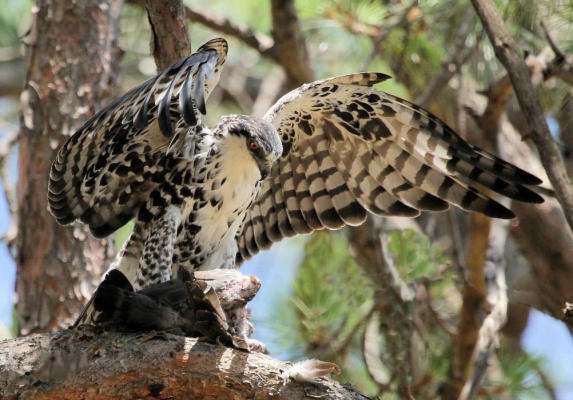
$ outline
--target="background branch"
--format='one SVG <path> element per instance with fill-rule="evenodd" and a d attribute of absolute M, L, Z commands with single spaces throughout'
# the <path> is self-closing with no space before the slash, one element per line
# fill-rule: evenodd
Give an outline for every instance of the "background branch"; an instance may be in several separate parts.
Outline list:
<path fill-rule="evenodd" d="M 193 7 L 185 6 L 186 17 L 191 21 L 198 23 L 208 28 L 234 38 L 240 41 L 244 44 L 258 51 L 262 56 L 271 58 L 273 60 L 278 62 L 278 58 L 274 49 L 274 42 L 272 38 L 259 32 L 255 32 L 247 26 L 235 23 L 229 19 L 209 14 L 203 11 Z"/>
<path fill-rule="evenodd" d="M 497 57 L 506 69 L 513 85 L 519 103 L 529 123 L 531 131 L 531 136 L 539 151 L 541 160 L 563 209 L 570 228 L 573 229 L 573 191 L 560 153 L 555 142 L 552 137 L 547 124 L 538 98 L 531 83 L 528 71 L 517 46 L 504 25 L 498 13 L 492 0 L 472 0 L 473 5 L 486 31 L 494 49 Z"/>
<path fill-rule="evenodd" d="M 287 90 L 292 89 L 301 85 L 315 80 L 315 76 L 310 65 L 307 49 L 301 32 L 297 14 L 293 0 L 271 0 L 271 7 L 273 34 L 275 42 L 277 56 L 280 64 L 284 69 L 288 79 Z"/>

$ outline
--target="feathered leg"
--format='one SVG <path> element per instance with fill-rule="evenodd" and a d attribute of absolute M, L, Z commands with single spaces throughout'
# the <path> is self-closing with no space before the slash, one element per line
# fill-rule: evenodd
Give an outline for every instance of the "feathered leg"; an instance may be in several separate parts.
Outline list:
<path fill-rule="evenodd" d="M 119 253 L 116 259 L 104 276 L 101 285 L 105 284 L 111 271 L 118 270 L 125 276 L 136 292 L 150 285 L 168 281 L 172 278 L 172 261 L 174 245 L 181 216 L 180 212 L 175 206 L 170 206 L 165 212 L 155 217 L 148 223 L 137 220 L 132 233 Z M 94 324 L 98 316 L 93 304 L 95 294 L 86 305 L 75 322 L 74 327 L 85 324 Z"/>
<path fill-rule="evenodd" d="M 173 255 L 178 226 L 180 225 L 181 217 L 181 212 L 176 206 L 169 206 L 165 212 L 157 216 L 151 221 L 148 235 L 144 245 L 139 264 L 134 285 L 134 290 L 138 291 L 150 285 L 165 282 L 172 278 Z"/>

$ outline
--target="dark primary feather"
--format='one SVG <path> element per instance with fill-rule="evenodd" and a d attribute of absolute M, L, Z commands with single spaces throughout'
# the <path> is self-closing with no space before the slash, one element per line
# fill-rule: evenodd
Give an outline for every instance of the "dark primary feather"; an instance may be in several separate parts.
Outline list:
<path fill-rule="evenodd" d="M 373 73 L 359 73 L 323 80 L 304 85 L 284 96 L 263 117 L 276 127 L 283 142 L 284 153 L 274 167 L 257 200 L 247 215 L 237 236 L 239 251 L 237 258 L 238 264 L 284 238 L 321 229 L 337 229 L 345 225 L 357 225 L 363 222 L 367 211 L 378 215 L 415 216 L 422 210 L 443 211 L 453 204 L 463 209 L 482 213 L 495 218 L 513 218 L 515 214 L 488 196 L 490 190 L 510 198 L 529 203 L 540 203 L 544 200 L 525 185 L 537 185 L 542 182 L 534 176 L 468 143 L 438 118 L 412 103 L 372 88 L 373 84 L 389 79 L 388 75 Z"/>
<path fill-rule="evenodd" d="M 191 126 L 195 125 L 197 123 L 196 112 L 193 101 L 185 101 L 186 98 L 191 99 L 191 94 L 193 86 L 193 80 L 192 78 L 195 72 L 196 68 L 195 66 L 187 76 L 182 86 L 180 95 L 179 99 L 179 107 L 182 112 L 183 118 L 186 123 Z"/>
<path fill-rule="evenodd" d="M 51 212 L 61 224 L 68 224 L 77 219 L 89 225 L 95 237 L 105 237 L 123 225 L 132 218 L 146 198 L 160 184 L 163 174 L 171 167 L 169 160 L 172 156 L 165 153 L 174 134 L 174 127 L 184 131 L 201 123 L 199 113 L 205 113 L 205 102 L 217 82 L 227 54 L 227 42 L 223 39 L 214 39 L 204 45 L 194 54 L 178 61 L 160 74 L 131 90 L 96 114 L 62 146 L 51 168 L 48 189 L 48 201 Z"/>

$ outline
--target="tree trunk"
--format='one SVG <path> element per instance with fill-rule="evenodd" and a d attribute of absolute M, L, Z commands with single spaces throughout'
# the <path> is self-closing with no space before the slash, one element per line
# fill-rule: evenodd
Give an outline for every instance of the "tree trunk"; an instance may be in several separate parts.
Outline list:
<path fill-rule="evenodd" d="M 121 0 L 94 1 L 38 0 L 33 11 L 33 23 L 28 37 L 29 51 L 29 69 L 21 99 L 22 103 L 19 163 L 17 263 L 18 267 L 17 288 L 18 299 L 16 307 L 20 334 L 26 334 L 56 330 L 68 325 L 77 315 L 93 292 L 102 272 L 109 266 L 112 247 L 110 240 L 97 241 L 91 237 L 84 226 L 60 227 L 47 210 L 46 184 L 50 166 L 60 145 L 109 99 L 117 78 L 117 66 L 120 55 L 117 46 Z"/>

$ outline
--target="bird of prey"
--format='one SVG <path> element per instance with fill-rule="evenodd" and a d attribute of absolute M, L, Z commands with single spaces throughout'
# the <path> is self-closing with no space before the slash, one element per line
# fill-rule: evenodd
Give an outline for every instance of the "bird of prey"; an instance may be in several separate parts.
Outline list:
<path fill-rule="evenodd" d="M 154 78 L 147 80 L 96 114 L 62 146 L 50 170 L 48 199 L 51 212 L 62 225 L 78 220 L 88 225 L 94 237 L 104 238 L 134 218 L 134 230 L 110 268 L 122 271 L 136 291 L 170 279 L 180 267 L 192 270 L 238 267 L 247 259 L 287 237 L 362 223 L 368 214 L 416 217 L 421 210 L 444 211 L 453 205 L 493 217 L 512 218 L 515 214 L 488 196 L 491 191 L 523 202 L 540 203 L 544 200 L 527 186 L 541 184 L 538 178 L 466 142 L 441 120 L 414 104 L 373 88 L 390 77 L 381 73 L 357 73 L 316 81 L 297 88 L 280 99 L 262 118 L 238 115 L 225 116 L 213 127 L 204 126 L 200 117 L 206 113 L 206 100 L 219 79 L 227 52 L 227 41 L 216 38 L 201 46 L 195 54 L 180 60 Z"/>

